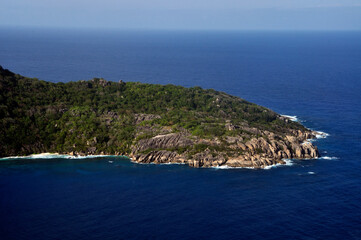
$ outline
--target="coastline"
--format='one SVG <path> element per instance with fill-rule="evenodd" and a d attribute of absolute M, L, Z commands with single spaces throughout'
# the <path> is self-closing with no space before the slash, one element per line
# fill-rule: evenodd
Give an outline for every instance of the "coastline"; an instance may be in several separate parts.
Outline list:
<path fill-rule="evenodd" d="M 53 159 L 57 158 L 70 159 L 77 159 L 96 158 L 115 157 L 122 157 L 127 158 L 131 160 L 131 158 L 127 156 L 123 155 L 108 155 L 104 154 L 100 155 L 90 155 L 92 154 L 86 155 L 74 155 L 68 154 L 52 153 L 46 152 L 44 153 L 34 154 L 23 156 L 12 156 L 0 158 L 0 161 L 12 160 L 21 159 Z"/>
<path fill-rule="evenodd" d="M 101 158 L 112 157 L 116 158 L 120 157 L 121 158 L 125 158 L 131 162 L 136 164 L 145 165 L 151 164 L 156 165 L 187 165 L 187 163 L 168 162 L 166 163 L 145 163 L 133 161 L 130 157 L 123 155 L 95 155 L 75 156 L 67 154 L 51 153 L 41 153 L 39 154 L 33 154 L 25 156 L 15 156 L 0 158 L 0 161 L 20 160 L 25 159 L 55 159 L 59 158 L 62 159 L 82 159 Z M 293 161 L 294 159 L 281 159 L 286 163 L 278 163 L 259 168 L 253 167 L 233 167 L 226 165 L 208 167 L 204 167 L 210 169 L 223 170 L 242 169 L 263 170 L 267 170 L 278 167 L 286 166 L 290 166 L 294 165 Z M 338 158 L 332 157 L 322 157 L 319 159 L 326 159 L 333 160 Z M 301 159 L 296 159 L 299 160 Z"/>
<path fill-rule="evenodd" d="M 81 159 L 94 158 L 117 157 L 122 157 L 127 159 L 133 163 L 142 164 L 155 164 L 160 165 L 185 164 L 191 167 L 195 167 L 219 169 L 262 169 L 266 170 L 281 166 L 292 166 L 295 159 L 299 160 L 320 159 L 335 159 L 332 157 L 321 157 L 317 152 L 317 155 L 313 157 L 298 157 L 292 158 L 284 157 L 270 161 L 265 161 L 260 165 L 255 165 L 252 158 L 252 165 L 247 166 L 232 163 L 242 161 L 241 159 L 234 158 L 215 165 L 209 165 L 197 166 L 194 162 L 194 160 L 183 158 L 185 157 L 175 158 L 168 155 L 161 155 L 162 160 L 150 161 L 139 161 L 139 156 L 132 153 L 127 156 L 116 153 L 115 155 L 102 154 L 89 154 L 82 152 L 73 152 L 59 153 L 43 152 L 45 153 L 40 153 L 23 156 L 12 156 L 0 158 L 0 161 L 23 159 L 54 159 L 58 158 L 67 159 Z M 330 134 L 320 131 L 318 131 L 305 127 L 310 133 L 309 135 L 305 135 L 306 139 L 298 145 L 302 148 L 309 149 L 314 147 L 312 143 L 317 140 L 327 138 Z M 280 115 L 283 118 L 292 121 L 299 121 L 298 116 Z M 152 157 L 159 152 L 155 151 L 149 153 Z M 160 137 L 165 137 L 168 135 L 163 135 Z M 207 159 L 206 154 L 203 158 Z M 156 138 L 160 138 L 158 135 Z"/>
<path fill-rule="evenodd" d="M 19 114 L 12 117 L 14 121 L 18 118 L 18 128 L 28 124 L 37 131 L 31 131 L 25 136 L 16 133 L 14 138 L 10 137 L 12 128 L 5 132 L 0 148 L 1 156 L 9 156 L 1 159 L 68 158 L 95 158 L 126 154 L 129 159 L 135 163 L 174 164 L 185 164 L 197 168 L 223 167 L 262 168 L 286 164 L 285 159 L 309 159 L 321 157 L 317 148 L 311 140 L 326 137 L 326 133 L 313 131 L 298 123 L 297 116 L 281 115 L 266 108 L 229 94 L 211 89 L 187 88 L 179 86 L 116 82 L 111 82 L 101 78 L 95 78 L 88 81 L 80 81 L 62 86 L 47 82 L 27 78 L 0 67 L 0 74 L 3 79 L 3 85 L 9 88 L 14 96 L 24 90 L 28 95 L 20 100 L 14 97 L 13 101 L 21 101 L 22 107 L 16 110 Z M 40 128 L 36 123 L 36 119 L 42 122 L 43 115 L 34 111 L 28 99 L 46 99 L 32 104 L 44 109 L 51 118 L 57 119 L 55 124 L 47 122 Z M 85 98 L 81 101 L 72 94 L 66 94 L 65 98 L 48 98 L 48 90 L 60 95 L 64 88 L 70 93 L 78 93 Z M 102 108 L 111 110 L 98 110 L 98 101 L 88 102 L 85 107 L 82 103 L 95 94 L 109 96 L 99 98 L 99 102 L 106 103 Z M 43 86 L 42 90 L 34 98 L 34 91 L 27 92 L 29 83 Z M 23 118 L 23 111 L 34 117 L 34 121 L 26 122 Z M 142 92 L 135 102 L 133 91 Z M 162 103 L 162 107 L 154 106 L 150 99 L 157 103 Z M 19 89 L 10 88 L 15 83 L 19 84 Z M 174 101 L 167 101 L 168 96 Z M 108 103 L 109 98 L 115 102 Z M 57 108 L 52 107 L 56 102 Z M 159 92 L 154 96 L 153 92 Z"/>

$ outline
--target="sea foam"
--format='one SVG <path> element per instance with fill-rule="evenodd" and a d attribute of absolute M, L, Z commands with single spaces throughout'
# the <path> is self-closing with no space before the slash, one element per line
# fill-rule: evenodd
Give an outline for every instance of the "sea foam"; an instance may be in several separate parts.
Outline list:
<path fill-rule="evenodd" d="M 314 130 L 316 133 L 316 139 L 322 139 L 326 138 L 331 135 L 325 132 Z M 280 115 L 291 120 L 292 121 L 296 122 L 300 122 L 300 121 L 297 116 L 285 115 Z M 308 139 L 309 142 L 315 141 L 312 139 Z M 302 120 L 301 122 L 303 122 Z"/>
<path fill-rule="evenodd" d="M 322 156 L 324 157 L 320 157 L 319 159 L 328 160 L 336 160 L 340 158 L 336 157 Z"/>
<path fill-rule="evenodd" d="M 291 120 L 291 121 L 298 122 L 299 121 L 297 117 L 297 116 L 284 115 L 280 115 L 282 116 Z"/>
<path fill-rule="evenodd" d="M 284 162 L 285 160 L 285 164 L 281 164 L 279 163 L 272 165 L 267 166 L 263 168 L 245 167 L 232 167 L 225 165 L 224 165 L 213 167 L 210 168 L 219 169 L 249 169 L 258 170 L 256 169 L 264 170 L 268 170 L 272 168 L 286 166 L 292 166 L 293 164 L 292 160 L 290 159 L 283 159 Z"/>
<path fill-rule="evenodd" d="M 220 169 L 251 169 L 253 170 L 257 168 L 251 167 L 233 167 L 226 165 L 223 165 L 219 166 L 213 166 L 209 168 Z"/>
<path fill-rule="evenodd" d="M 317 132 L 316 137 L 317 139 L 321 139 L 326 138 L 329 136 L 330 136 L 330 134 L 320 131 L 315 131 Z"/>
<path fill-rule="evenodd" d="M 42 153 L 40 154 L 34 154 L 26 156 L 14 156 L 10 157 L 0 158 L 0 160 L 7 160 L 26 159 L 54 159 L 58 158 L 71 159 L 78 159 L 95 158 L 114 157 L 124 157 L 126 156 L 108 155 L 95 155 L 79 156 L 75 156 L 63 154 L 53 153 Z"/>
<path fill-rule="evenodd" d="M 284 159 L 282 160 L 286 163 L 285 164 L 281 164 L 279 163 L 272 165 L 264 167 L 264 169 L 268 170 L 269 169 L 277 167 L 286 166 L 290 166 L 294 165 L 293 161 L 290 159 Z"/>

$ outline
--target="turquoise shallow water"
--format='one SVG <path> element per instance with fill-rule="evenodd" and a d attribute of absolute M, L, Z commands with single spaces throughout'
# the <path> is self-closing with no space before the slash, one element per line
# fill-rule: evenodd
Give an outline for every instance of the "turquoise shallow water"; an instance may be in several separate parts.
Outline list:
<path fill-rule="evenodd" d="M 268 107 L 282 114 L 295 115 L 308 127 L 329 133 L 330 137 L 316 141 L 323 158 L 317 160 L 293 161 L 293 166 L 284 166 L 267 170 L 235 169 L 195 169 L 182 165 L 139 165 L 122 158 L 70 159 L 22 159 L 0 162 L 0 239 L 234 239 L 361 239 L 361 211 L 361 170 L 361 96 L 361 34 L 349 32 L 298 33 L 284 32 L 103 32 L 3 29 L 0 38 L 0 64 L 12 71 L 50 81 L 63 81 L 85 79 L 97 76 L 112 80 L 139 81 L 153 83 L 169 83 L 187 86 L 200 86 L 224 91 Z"/>

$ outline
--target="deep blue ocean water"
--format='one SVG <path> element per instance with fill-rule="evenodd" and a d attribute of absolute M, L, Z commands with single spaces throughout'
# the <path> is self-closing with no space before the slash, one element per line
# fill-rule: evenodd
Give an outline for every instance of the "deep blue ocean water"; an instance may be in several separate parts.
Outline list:
<path fill-rule="evenodd" d="M 121 32 L 29 29 L 1 29 L 0 40 L 0 65 L 23 75 L 50 81 L 73 81 L 95 77 L 103 77 L 109 80 L 118 80 L 191 86 L 198 86 L 220 90 L 270 108 L 282 114 L 296 115 L 307 127 L 330 134 L 329 138 L 318 140 L 316 144 L 324 158 L 315 160 L 293 161 L 293 165 L 263 170 L 239 169 L 196 169 L 181 165 L 144 165 L 134 164 L 123 158 L 75 159 L 20 159 L 0 162 L 0 239 L 250 239 L 361 239 L 361 32 L 227 32 L 125 31 Z"/>

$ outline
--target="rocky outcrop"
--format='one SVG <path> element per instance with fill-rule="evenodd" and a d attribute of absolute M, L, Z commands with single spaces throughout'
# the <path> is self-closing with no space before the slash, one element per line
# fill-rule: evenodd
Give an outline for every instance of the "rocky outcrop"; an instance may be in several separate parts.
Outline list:
<path fill-rule="evenodd" d="M 140 152 L 144 151 L 148 149 L 172 149 L 176 148 L 189 146 L 193 144 L 194 142 L 189 138 L 189 135 L 180 133 L 169 133 L 171 134 L 162 135 L 158 135 L 149 139 L 143 139 L 138 142 L 137 145 L 135 145 L 133 149 L 133 153 L 136 152 Z"/>
<path fill-rule="evenodd" d="M 157 164 L 172 163 L 185 163 L 186 161 L 187 160 L 180 155 L 175 152 L 165 150 L 161 150 L 159 151 L 153 151 L 146 154 L 142 154 L 134 155 L 132 158 L 132 160 L 138 163 L 153 163 Z"/>
<path fill-rule="evenodd" d="M 149 138 L 141 139 L 132 145 L 130 156 L 133 162 L 148 164 L 166 164 L 170 163 L 181 164 L 186 164 L 192 167 L 198 168 L 221 167 L 219 166 L 250 168 L 264 168 L 268 166 L 279 164 L 285 164 L 284 159 L 310 159 L 319 157 L 318 149 L 308 140 L 315 138 L 318 133 L 307 129 L 303 131 L 299 130 L 291 130 L 282 135 L 271 132 L 266 130 L 262 131 L 256 128 L 251 128 L 247 126 L 241 126 L 247 132 L 253 134 L 251 138 L 239 135 L 209 138 L 203 138 L 194 136 L 188 131 L 184 129 L 177 132 L 169 133 L 170 130 L 166 127 L 160 128 L 157 131 L 164 133 Z M 97 137 L 87 142 L 88 148 L 88 152 L 71 152 L 67 154 L 78 156 L 91 155 L 96 155 L 95 143 L 97 142 Z M 141 122 L 158 118 L 161 116 L 146 114 L 140 114 L 135 116 L 136 121 Z M 228 129 L 236 129 L 241 127 L 229 123 L 224 125 Z M 120 153 L 114 153 L 117 155 L 123 155 Z M 195 146 L 201 146 L 199 149 Z M 103 152 L 100 154 L 108 154 Z"/>
<path fill-rule="evenodd" d="M 188 165 L 192 167 L 217 167 L 223 165 L 227 162 L 226 158 L 221 153 L 217 154 L 212 154 L 208 149 L 203 152 L 195 154 L 191 160 L 188 160 Z"/>
<path fill-rule="evenodd" d="M 135 122 L 137 124 L 138 124 L 144 121 L 148 121 L 156 119 L 159 119 L 160 117 L 159 115 L 151 114 L 145 114 L 139 113 L 141 114 L 134 114 Z"/>
<path fill-rule="evenodd" d="M 285 163 L 283 159 L 306 159 L 317 158 L 319 155 L 317 147 L 307 140 L 315 137 L 317 133 L 309 130 L 303 131 L 292 131 L 287 135 L 281 137 L 271 132 L 266 131 L 260 132 L 262 137 L 254 137 L 246 141 L 242 136 L 228 136 L 222 141 L 216 138 L 210 139 L 192 138 L 190 134 L 182 133 L 175 133 L 160 135 L 147 139 L 142 139 L 133 147 L 132 160 L 139 163 L 180 163 L 187 164 L 192 167 L 217 167 L 222 166 L 252 168 L 263 168 L 272 165 Z M 204 151 L 196 152 L 192 152 L 192 146 L 196 144 L 206 144 L 209 146 Z M 227 148 L 220 150 L 214 146 L 224 145 L 225 141 Z M 180 153 L 175 150 L 184 147 L 190 149 Z"/>

